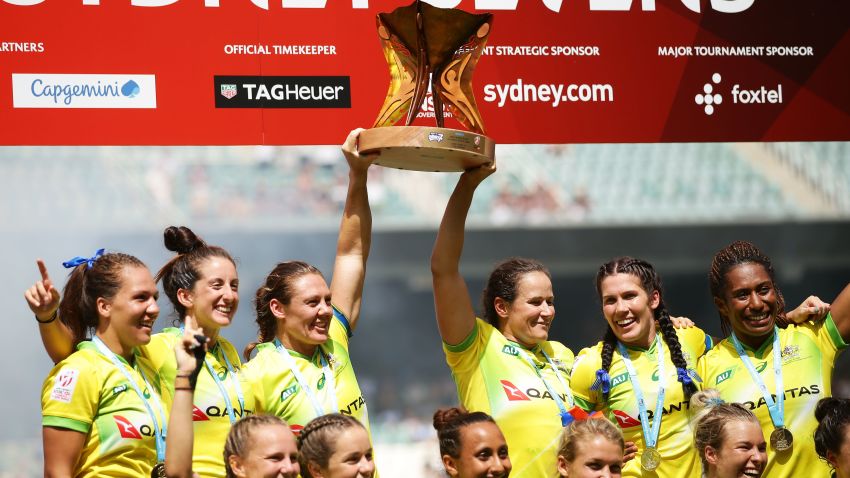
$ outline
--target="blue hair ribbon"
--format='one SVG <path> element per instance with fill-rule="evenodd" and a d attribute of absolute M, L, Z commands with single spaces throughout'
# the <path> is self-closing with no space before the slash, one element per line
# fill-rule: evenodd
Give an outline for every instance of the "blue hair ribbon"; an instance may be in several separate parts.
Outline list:
<path fill-rule="evenodd" d="M 85 263 L 87 264 L 87 269 L 91 269 L 95 261 L 101 257 L 104 253 L 105 249 L 102 248 L 97 250 L 93 256 L 89 258 L 78 256 L 71 259 L 62 263 L 65 268 L 73 268 Z"/>
<path fill-rule="evenodd" d="M 699 377 L 694 370 L 681 368 L 677 367 L 677 377 L 679 381 L 685 385 L 690 385 L 694 384 L 694 379 L 700 382 L 703 381 Z"/>
<path fill-rule="evenodd" d="M 593 383 L 590 388 L 592 390 L 598 390 L 601 388 L 602 394 L 608 394 L 610 390 L 610 377 L 608 373 L 605 369 L 600 368 L 596 372 L 596 379 Z"/>
<path fill-rule="evenodd" d="M 726 403 L 722 398 L 718 397 L 711 397 L 713 398 L 709 398 L 706 402 L 706 405 L 711 407 L 721 405 L 725 403 Z"/>

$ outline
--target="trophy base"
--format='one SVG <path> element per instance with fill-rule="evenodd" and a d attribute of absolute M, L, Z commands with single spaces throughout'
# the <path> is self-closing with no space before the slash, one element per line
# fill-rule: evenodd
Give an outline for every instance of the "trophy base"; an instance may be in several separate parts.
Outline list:
<path fill-rule="evenodd" d="M 495 160 L 495 142 L 486 136 L 466 131 L 444 128 L 416 126 L 388 126 L 368 129 L 360 133 L 358 141 L 358 150 L 362 153 L 381 152 L 374 164 L 398 169 L 435 172 L 460 172 Z"/>

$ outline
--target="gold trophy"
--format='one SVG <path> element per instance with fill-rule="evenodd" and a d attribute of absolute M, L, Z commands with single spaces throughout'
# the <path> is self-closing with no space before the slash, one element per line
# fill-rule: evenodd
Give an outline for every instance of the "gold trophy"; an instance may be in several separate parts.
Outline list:
<path fill-rule="evenodd" d="M 365 153 L 381 151 L 376 164 L 394 168 L 425 171 L 461 171 L 495 160 L 495 143 L 484 134 L 484 127 L 472 91 L 472 73 L 482 53 L 491 29 L 493 14 L 473 14 L 455 9 L 443 9 L 417 0 L 410 5 L 377 15 L 377 29 L 391 74 L 391 80 L 384 104 L 372 128 L 360 133 L 358 149 Z M 428 89 L 429 79 L 433 99 L 436 127 L 411 126 L 422 106 Z M 468 131 L 444 128 L 444 106 Z M 392 126 L 405 116 L 407 126 Z"/>

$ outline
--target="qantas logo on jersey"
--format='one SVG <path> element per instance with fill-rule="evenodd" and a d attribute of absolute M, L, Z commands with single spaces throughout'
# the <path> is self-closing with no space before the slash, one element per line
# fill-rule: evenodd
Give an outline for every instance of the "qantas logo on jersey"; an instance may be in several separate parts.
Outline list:
<path fill-rule="evenodd" d="M 613 410 L 612 412 L 616 419 L 620 427 L 624 429 L 637 426 L 640 426 L 640 422 L 636 419 L 625 412 L 620 410 Z"/>
<path fill-rule="evenodd" d="M 805 395 L 819 395 L 821 392 L 818 384 L 810 384 L 812 385 L 786 389 L 784 395 L 784 399 L 795 398 Z M 750 401 L 740 402 L 751 410 L 767 406 L 766 400 L 762 397 L 756 402 Z M 773 398 L 776 399 L 776 395 L 772 395 Z"/>
<path fill-rule="evenodd" d="M 534 388 L 528 388 L 523 391 L 508 380 L 500 380 L 500 381 L 509 401 L 528 401 L 534 399 L 545 399 L 554 400 L 551 394 L 546 390 L 541 391 L 541 390 Z M 559 394 L 559 398 L 564 402 L 568 402 L 567 394 Z"/>
<path fill-rule="evenodd" d="M 509 381 L 507 380 L 500 380 L 501 383 L 509 401 L 527 401 L 531 399 L 518 388 Z"/>
<path fill-rule="evenodd" d="M 357 411 L 366 406 L 365 401 L 362 395 L 356 399 L 349 403 L 345 409 L 339 409 L 340 413 L 348 415 L 352 415 L 352 413 Z"/>
<path fill-rule="evenodd" d="M 122 416 L 118 415 L 114 415 L 113 417 L 116 423 L 119 432 L 122 438 L 131 439 L 142 439 L 143 437 L 139 430 L 127 419 Z"/>
<path fill-rule="evenodd" d="M 209 417 L 201 410 L 196 406 L 193 405 L 193 409 L 192 418 L 193 422 L 196 421 L 208 421 Z"/>
<path fill-rule="evenodd" d="M 300 434 L 304 427 L 301 425 L 293 424 L 289 426 L 293 434 L 297 436 L 300 435 Z"/>
<path fill-rule="evenodd" d="M 225 407 L 219 407 L 214 405 L 206 408 L 205 413 L 207 416 L 212 417 L 229 417 L 229 410 Z M 238 418 L 249 415 L 253 413 L 252 411 L 238 408 L 233 408 L 234 415 Z"/>

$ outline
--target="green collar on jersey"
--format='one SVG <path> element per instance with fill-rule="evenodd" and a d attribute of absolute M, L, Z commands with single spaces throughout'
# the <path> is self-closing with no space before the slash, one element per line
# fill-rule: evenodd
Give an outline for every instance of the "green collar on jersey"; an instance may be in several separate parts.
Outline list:
<path fill-rule="evenodd" d="M 518 347 L 524 350 L 530 351 L 533 355 L 540 351 L 542 345 L 545 341 L 537 344 L 531 348 L 529 348 L 518 342 L 504 337 L 509 343 Z"/>
<path fill-rule="evenodd" d="M 77 346 L 77 350 L 89 350 L 93 351 L 98 354 L 100 353 L 96 345 L 90 340 L 86 340 L 81 342 Z M 133 363 L 128 362 L 123 356 L 116 354 L 115 355 L 120 361 L 128 366 L 133 369 L 135 361 L 135 357 L 138 353 L 138 349 L 136 347 L 133 351 L 133 356 L 134 358 Z"/>
<path fill-rule="evenodd" d="M 652 354 L 655 350 L 659 339 L 659 333 L 656 331 L 655 336 L 649 346 L 649 347 L 645 348 L 637 346 L 632 346 L 628 344 L 622 343 L 628 350 L 633 351 L 644 353 L 648 353 Z"/>
<path fill-rule="evenodd" d="M 770 333 L 764 336 L 764 340 L 762 344 L 757 348 L 752 348 L 742 341 L 741 342 L 742 347 L 747 351 L 752 352 L 756 358 L 762 359 L 768 347 L 772 346 L 773 340 L 773 334 L 775 333 L 775 329 L 771 329 Z M 734 348 L 734 344 L 732 344 L 731 336 L 726 338 L 726 339 Z"/>

